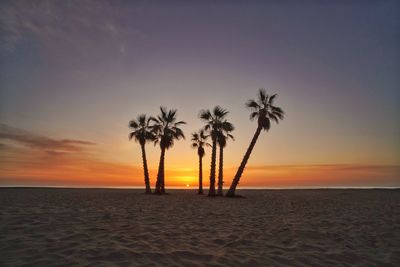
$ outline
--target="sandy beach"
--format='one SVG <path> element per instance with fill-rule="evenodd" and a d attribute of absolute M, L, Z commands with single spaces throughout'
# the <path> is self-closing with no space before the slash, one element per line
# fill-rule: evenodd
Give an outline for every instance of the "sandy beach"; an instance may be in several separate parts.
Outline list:
<path fill-rule="evenodd" d="M 1 188 L 0 194 L 0 266 L 205 266 L 400 266 L 400 190 L 239 190 L 246 198 L 211 198 L 197 195 L 192 190 L 170 190 L 170 195 L 157 196 L 143 194 L 141 190 L 74 189 L 14 188 Z"/>

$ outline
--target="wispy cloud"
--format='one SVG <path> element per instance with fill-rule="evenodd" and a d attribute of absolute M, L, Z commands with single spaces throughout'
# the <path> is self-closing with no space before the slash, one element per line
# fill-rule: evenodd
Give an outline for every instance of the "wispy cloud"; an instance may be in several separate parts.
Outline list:
<path fill-rule="evenodd" d="M 142 183 L 142 172 L 140 167 L 123 164 L 102 161 L 96 158 L 96 143 L 78 139 L 58 139 L 38 134 L 22 129 L 17 128 L 4 124 L 0 124 L 0 185 L 89 185 L 93 186 L 100 185 L 138 185 Z"/>
<path fill-rule="evenodd" d="M 85 148 L 90 145 L 95 145 L 95 143 L 87 141 L 71 139 L 56 139 L 43 136 L 20 129 L 12 127 L 8 125 L 0 123 L 0 139 L 12 141 L 25 146 L 47 152 L 48 153 L 52 153 L 53 155 L 61 153 L 82 151 Z"/>
<path fill-rule="evenodd" d="M 392 169 L 395 170 L 400 171 L 400 165 L 388 165 L 354 164 L 309 164 L 305 165 L 270 165 L 250 166 L 245 169 L 252 171 L 268 171 L 281 170 L 283 167 L 287 170 L 306 170 L 310 171 L 314 170 L 337 171 L 376 171 Z"/>
<path fill-rule="evenodd" d="M 97 159 L 96 143 L 77 139 L 57 139 L 53 138 L 10 126 L 5 124 L 0 124 L 0 185 L 7 186 L 89 186 L 138 186 L 143 184 L 143 173 L 142 168 L 138 166 L 112 162 Z M 155 170 L 149 169 L 153 178 L 155 175 Z"/>

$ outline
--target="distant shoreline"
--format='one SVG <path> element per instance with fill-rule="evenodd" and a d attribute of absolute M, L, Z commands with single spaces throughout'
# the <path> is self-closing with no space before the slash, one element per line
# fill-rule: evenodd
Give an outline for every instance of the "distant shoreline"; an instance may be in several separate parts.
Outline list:
<path fill-rule="evenodd" d="M 399 190 L 400 187 L 304 187 L 282 188 L 255 187 L 242 187 L 237 190 Z M 109 190 L 144 190 L 144 187 L 85 187 L 63 186 L 0 186 L 0 189 L 79 189 L 91 189 L 95 190 L 99 189 L 100 190 L 104 189 Z M 198 189 L 194 187 L 186 188 L 188 187 L 167 187 L 167 189 L 176 190 L 190 190 L 195 191 Z"/>

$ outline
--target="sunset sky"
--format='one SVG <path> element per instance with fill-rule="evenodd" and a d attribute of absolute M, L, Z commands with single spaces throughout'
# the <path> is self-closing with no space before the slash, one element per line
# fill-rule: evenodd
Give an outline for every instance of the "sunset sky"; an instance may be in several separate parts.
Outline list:
<path fill-rule="evenodd" d="M 178 142 L 166 155 L 166 186 L 197 186 L 198 158 L 195 150 L 190 147 L 190 134 L 204 125 L 198 118 L 199 110 L 220 105 L 230 111 L 228 118 L 235 126 L 235 140 L 228 143 L 225 154 L 225 186 L 229 185 L 256 128 L 256 123 L 249 120 L 249 112 L 243 104 L 249 99 L 255 98 L 258 88 L 266 88 L 268 93 L 278 93 L 276 104 L 284 109 L 286 116 L 282 122 L 260 136 L 239 186 L 280 188 L 307 187 L 400 187 L 400 30 L 400 2 L 388 1 L 57 1 L 0 1 L 0 186 L 143 186 L 142 164 L 139 144 L 128 141 L 128 122 L 139 114 L 158 115 L 160 105 L 178 109 L 178 119 L 188 122 L 183 128 L 187 138 Z M 160 151 L 158 147 L 148 143 L 147 151 L 153 187 Z M 207 149 L 204 161 L 205 181 L 207 185 L 211 151 Z"/>

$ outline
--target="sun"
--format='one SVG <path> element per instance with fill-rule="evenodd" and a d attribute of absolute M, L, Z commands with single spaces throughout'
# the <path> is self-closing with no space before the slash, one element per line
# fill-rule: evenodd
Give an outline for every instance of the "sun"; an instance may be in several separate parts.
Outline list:
<path fill-rule="evenodd" d="M 190 187 L 190 184 L 186 184 L 186 187 Z"/>

